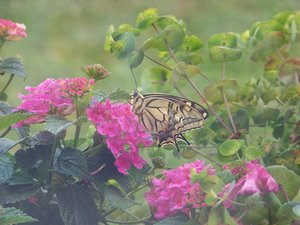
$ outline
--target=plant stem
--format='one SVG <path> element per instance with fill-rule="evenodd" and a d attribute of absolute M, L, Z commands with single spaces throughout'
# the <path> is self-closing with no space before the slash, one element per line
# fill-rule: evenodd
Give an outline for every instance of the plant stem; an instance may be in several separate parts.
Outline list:
<path fill-rule="evenodd" d="M 11 74 L 9 79 L 5 86 L 3 88 L 1 92 L 0 91 L 0 96 L 3 94 L 8 87 L 12 80 L 13 80 L 14 76 L 14 74 Z"/>
<path fill-rule="evenodd" d="M 231 123 L 231 125 L 235 134 L 237 133 L 237 129 L 233 120 L 232 114 L 229 106 L 227 98 L 223 89 L 222 87 L 221 89 L 221 93 L 222 91 L 223 98 L 226 108 L 229 119 Z"/>
<path fill-rule="evenodd" d="M 2 37 L 0 40 L 0 51 L 5 41 Z"/>
<path fill-rule="evenodd" d="M 119 224 L 136 224 L 145 222 L 152 218 L 153 217 L 147 217 L 149 218 L 139 219 L 141 220 L 129 221 L 122 221 L 107 219 L 105 219 L 107 222 Z"/>
<path fill-rule="evenodd" d="M 73 148 L 76 149 L 78 142 L 80 134 L 81 126 L 82 125 L 76 125 L 75 134 L 74 139 Z M 80 118 L 79 117 L 79 113 L 77 108 L 78 106 L 78 104 L 74 104 L 76 105 L 76 119 Z"/>
<path fill-rule="evenodd" d="M 168 67 L 168 66 L 161 63 L 149 56 L 145 54 L 143 55 L 151 61 L 161 66 L 170 71 L 172 71 L 172 68 Z"/>
<path fill-rule="evenodd" d="M 0 138 L 4 138 L 2 137 L 6 136 L 6 134 L 8 134 L 11 130 L 11 126 L 7 128 L 0 136 Z"/>
<path fill-rule="evenodd" d="M 54 163 L 54 159 L 56 151 L 57 146 L 59 142 L 59 139 L 56 137 L 55 137 L 52 148 L 51 153 L 49 165 L 49 170 L 53 169 Z"/>

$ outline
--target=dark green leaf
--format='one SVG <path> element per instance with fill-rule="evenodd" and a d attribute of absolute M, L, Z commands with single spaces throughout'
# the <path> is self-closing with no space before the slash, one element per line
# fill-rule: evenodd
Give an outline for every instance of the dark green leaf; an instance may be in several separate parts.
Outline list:
<path fill-rule="evenodd" d="M 24 78 L 26 77 L 26 73 L 22 62 L 20 58 L 16 57 L 9 57 L 11 58 L 7 58 L 2 61 L 0 61 L 0 74 L 6 74 L 19 76 Z"/>
<path fill-rule="evenodd" d="M 9 159 L 9 158 L 4 155 L 0 155 L 0 185 L 6 182 L 12 175 L 14 170 L 12 162 Z"/>
<path fill-rule="evenodd" d="M 65 224 L 66 225 L 97 225 L 99 220 L 99 215 L 98 210 L 93 199 L 90 194 L 89 190 L 86 187 L 77 185 L 70 185 L 56 192 L 60 214 Z"/>
<path fill-rule="evenodd" d="M 261 111 L 260 109 L 256 111 L 256 115 L 253 118 L 254 121 L 257 126 L 262 126 L 262 127 L 266 126 L 266 124 L 272 121 L 276 121 L 280 113 L 281 112 L 277 109 L 273 108 L 263 108 Z"/>
<path fill-rule="evenodd" d="M 33 167 L 36 162 L 38 161 L 38 157 L 37 153 L 34 148 L 27 148 L 25 149 L 19 149 L 15 154 L 16 163 L 21 167 L 24 168 L 28 169 Z"/>
<path fill-rule="evenodd" d="M 36 183 L 33 178 L 26 173 L 22 171 L 18 171 L 18 172 L 13 174 L 11 178 L 7 181 L 7 183 L 9 186 L 18 185 L 25 185 L 34 184 Z"/>
<path fill-rule="evenodd" d="M 293 199 L 297 194 L 300 188 L 300 179 L 298 175 L 293 171 L 288 169 L 283 166 L 276 165 L 268 167 L 268 170 L 280 186 L 281 188 L 280 192 L 278 193 L 278 197 L 283 203 L 286 202 L 286 197 L 287 195 L 288 199 Z"/>
<path fill-rule="evenodd" d="M 113 91 L 109 93 L 108 98 L 111 100 L 129 100 L 130 98 L 130 94 L 127 92 L 118 88 Z"/>
<path fill-rule="evenodd" d="M 233 116 L 233 120 L 238 130 L 245 129 L 245 130 L 249 130 L 249 116 L 247 111 L 243 109 L 239 109 Z"/>
<path fill-rule="evenodd" d="M 40 191 L 40 186 L 35 184 L 25 185 L 17 185 L 11 186 L 3 184 L 4 185 L 0 185 L 0 204 L 5 204 L 18 202 L 29 198 L 29 197 L 34 195 Z"/>
<path fill-rule="evenodd" d="M 5 138 L 0 138 L 0 144 L 1 142 L 0 149 L 0 154 L 4 154 L 5 153 L 18 144 L 24 140 L 25 139 L 22 139 L 16 142 Z"/>
<path fill-rule="evenodd" d="M 224 101 L 223 92 L 229 102 L 233 101 L 237 96 L 237 95 L 239 88 L 237 82 L 234 80 L 221 80 L 213 84 L 212 84 L 206 87 L 204 91 L 205 97 L 210 101 L 214 103 L 223 103 Z"/>
<path fill-rule="evenodd" d="M 0 101 L 0 115 L 5 114 L 6 114 L 10 113 L 13 108 L 6 103 L 7 102 Z"/>
<path fill-rule="evenodd" d="M 0 207 L 0 224 L 3 225 L 7 225 L 24 223 L 33 222 L 37 221 L 37 220 L 25 214 L 25 213 L 18 209 L 13 207 L 8 207 L 4 208 Z"/>
<path fill-rule="evenodd" d="M 111 186 L 112 187 L 107 187 L 105 190 L 105 199 L 109 201 L 113 207 L 115 207 L 121 209 L 126 209 L 131 207 L 132 206 L 136 205 L 140 205 L 140 203 L 138 203 L 126 197 L 116 188 Z"/>
<path fill-rule="evenodd" d="M 55 171 L 59 172 L 60 173 L 72 176 L 77 177 L 80 179 L 82 179 L 86 178 L 89 174 L 87 164 L 87 162 L 83 155 L 81 151 L 75 149 L 68 148 L 64 149 L 63 149 L 57 160 L 57 162 L 54 167 Z"/>
<path fill-rule="evenodd" d="M 14 112 L 7 114 L 4 115 L 0 115 L 0 130 L 8 127 L 12 125 L 13 125 L 18 122 L 26 119 L 30 117 L 31 115 L 30 113 L 21 111 L 17 111 L 19 112 Z"/>
<path fill-rule="evenodd" d="M 60 133 L 60 132 L 65 130 L 70 126 L 76 123 L 76 121 L 70 121 L 66 119 L 62 116 L 56 115 L 51 115 L 46 118 L 46 124 L 45 129 L 50 132 L 56 135 L 56 134 Z"/>

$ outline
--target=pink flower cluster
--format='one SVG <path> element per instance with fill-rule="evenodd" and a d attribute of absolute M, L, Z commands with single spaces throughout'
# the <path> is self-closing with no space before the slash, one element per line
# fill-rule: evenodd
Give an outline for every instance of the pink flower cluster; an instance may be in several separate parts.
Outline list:
<path fill-rule="evenodd" d="M 0 18 L 0 39 L 6 40 L 9 41 L 15 40 L 19 40 L 22 38 L 27 37 L 27 35 L 25 31 L 26 30 L 26 26 L 23 24 L 15 23 L 9 20 L 7 20 Z"/>
<path fill-rule="evenodd" d="M 204 204 L 203 201 L 205 197 L 205 193 L 201 191 L 201 188 L 199 182 L 192 184 L 191 179 L 191 170 L 194 169 L 198 173 L 204 170 L 207 170 L 208 175 L 214 175 L 215 173 L 214 169 L 210 166 L 206 166 L 204 161 L 197 160 L 193 163 L 187 163 L 181 166 L 171 170 L 163 170 L 164 178 L 160 179 L 154 177 L 152 180 L 152 186 L 145 196 L 149 204 L 154 211 L 154 215 L 156 219 L 160 219 L 176 215 L 178 212 L 189 213 L 189 207 L 198 208 Z"/>
<path fill-rule="evenodd" d="M 144 129 L 141 127 L 135 114 L 133 113 L 129 104 L 118 103 L 112 104 L 108 98 L 105 103 L 94 102 L 93 105 L 88 108 L 86 112 L 89 120 L 91 120 L 95 125 L 99 134 L 106 136 L 106 143 L 116 159 L 115 164 L 120 172 L 124 174 L 128 174 L 127 170 L 130 169 L 132 163 L 137 169 L 141 169 L 146 162 L 139 154 L 139 149 L 138 145 L 141 144 L 145 146 L 149 146 L 153 144 L 153 142 L 150 134 L 146 133 Z"/>
<path fill-rule="evenodd" d="M 35 114 L 22 122 L 17 123 L 17 128 L 25 124 L 34 124 L 38 123 L 43 122 L 48 115 L 52 115 L 56 114 L 64 116 L 71 114 L 75 109 L 72 97 L 79 96 L 86 92 L 91 85 L 91 81 L 86 78 L 79 78 L 53 79 L 49 78 L 35 87 L 29 86 L 25 88 L 29 93 L 25 95 L 20 94 L 18 97 L 22 99 L 22 103 L 17 107 L 17 111 L 22 110 Z"/>
<path fill-rule="evenodd" d="M 273 192 L 277 193 L 279 191 L 279 187 L 277 183 L 273 177 L 269 173 L 266 168 L 259 164 L 257 160 L 252 161 L 244 164 L 244 171 L 242 171 L 242 176 L 235 184 L 233 189 L 229 193 L 227 198 L 224 202 L 225 207 L 229 208 L 232 207 L 232 201 L 234 201 L 238 195 L 251 195 L 255 193 L 259 193 L 261 195 L 268 192 Z M 220 195 L 223 196 L 228 190 L 231 184 L 227 184 L 224 189 Z M 242 167 L 238 167 L 240 172 Z M 236 168 L 231 171 L 236 172 Z"/>

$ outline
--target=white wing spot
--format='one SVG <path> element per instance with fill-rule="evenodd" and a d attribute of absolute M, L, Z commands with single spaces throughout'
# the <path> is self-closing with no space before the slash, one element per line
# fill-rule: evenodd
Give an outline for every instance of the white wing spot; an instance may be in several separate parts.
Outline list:
<path fill-rule="evenodd" d="M 203 116 L 204 118 L 207 117 L 207 113 L 203 113 Z"/>

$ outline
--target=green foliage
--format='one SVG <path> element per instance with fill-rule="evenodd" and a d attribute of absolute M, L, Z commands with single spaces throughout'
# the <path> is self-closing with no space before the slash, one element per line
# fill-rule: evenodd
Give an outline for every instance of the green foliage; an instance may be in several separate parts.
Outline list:
<path fill-rule="evenodd" d="M 24 223 L 32 222 L 36 222 L 37 220 L 25 214 L 25 213 L 18 209 L 13 207 L 6 207 L 4 208 L 0 206 L 0 224 L 3 225 L 17 224 Z"/>
<path fill-rule="evenodd" d="M 0 61 L 0 74 L 3 75 L 3 74 L 20 76 L 20 77 L 24 78 L 26 77 L 26 73 L 21 59 L 16 57 L 11 57 Z"/>
<path fill-rule="evenodd" d="M 1 115 L 0 116 L 0 130 L 8 127 L 12 125 L 13 125 L 18 122 L 26 119 L 30 117 L 31 115 L 30 113 L 19 111 L 20 112 L 15 112 L 7 114 Z"/>
<path fill-rule="evenodd" d="M 1 155 L 0 156 L 0 185 L 6 182 L 12 175 L 14 170 L 12 162 L 10 161 L 8 157 Z"/>

